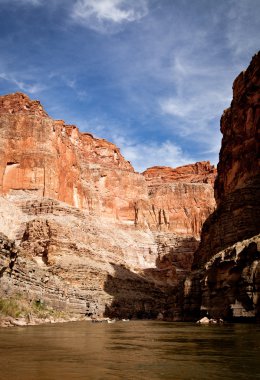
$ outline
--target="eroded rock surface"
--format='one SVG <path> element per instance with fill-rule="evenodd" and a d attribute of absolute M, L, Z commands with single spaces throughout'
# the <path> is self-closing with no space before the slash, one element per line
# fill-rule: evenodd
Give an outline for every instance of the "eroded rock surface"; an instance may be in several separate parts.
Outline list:
<path fill-rule="evenodd" d="M 239 189 L 246 188 L 251 188 L 251 184 L 255 183 L 259 184 L 259 152 L 260 142 L 259 138 L 260 116 L 260 55 L 259 53 L 253 57 L 250 66 L 238 76 L 233 84 L 233 99 L 230 108 L 224 111 L 221 121 L 221 131 L 223 136 L 218 167 L 218 173 L 215 185 L 215 195 L 217 203 L 222 202 L 225 197 Z"/>
<path fill-rule="evenodd" d="M 17 254 L 12 270 L 5 269 L 1 280 L 1 296 L 23 292 L 32 298 L 41 299 L 57 308 L 88 316 L 155 317 L 159 314 L 168 319 L 179 319 L 181 315 L 180 287 L 191 268 L 193 253 L 197 247 L 202 224 L 215 207 L 212 184 L 215 174 L 214 168 L 206 161 L 178 169 L 158 168 L 156 181 L 151 180 L 151 168 L 143 174 L 136 173 L 130 163 L 124 159 L 117 147 L 108 141 L 96 138 L 88 133 L 80 133 L 75 126 L 67 125 L 61 120 L 54 120 L 46 114 L 39 102 L 30 100 L 25 94 L 18 93 L 0 97 L 0 231 L 15 242 Z M 8 268 L 13 259 L 8 252 L 1 250 L 1 268 Z M 157 175 L 161 169 L 162 175 Z"/>
<path fill-rule="evenodd" d="M 198 241 L 193 237 L 185 237 L 175 234 L 136 229 L 132 227 L 114 223 L 106 219 L 97 219 L 80 210 L 51 199 L 44 198 L 37 200 L 22 202 L 15 206 L 5 199 L 9 206 L 6 210 L 15 208 L 20 218 L 12 232 L 16 242 L 6 239 L 5 245 L 0 248 L 0 266 L 3 273 L 1 280 L 1 297 L 23 292 L 33 299 L 40 299 L 58 309 L 73 313 L 96 317 L 104 315 L 133 318 L 154 318 L 161 312 L 166 319 L 177 319 L 181 318 L 180 305 L 177 293 L 180 285 L 190 270 L 194 250 L 198 245 Z"/>
<path fill-rule="evenodd" d="M 217 176 L 215 183 L 215 193 L 217 204 L 217 209 L 206 221 L 203 226 L 200 245 L 195 254 L 193 266 L 194 271 L 193 276 L 186 281 L 186 315 L 198 318 L 201 313 L 208 312 L 214 318 L 260 318 L 259 273 L 260 191 L 259 151 L 260 105 L 260 52 L 252 60 L 248 69 L 240 74 L 234 82 L 233 89 L 233 100 L 229 109 L 224 112 L 221 121 L 221 129 L 223 137 Z"/>
<path fill-rule="evenodd" d="M 157 166 L 149 168 L 145 171 L 143 173 L 149 185 L 149 186 L 153 186 L 160 185 L 163 183 L 181 182 L 188 183 L 209 183 L 213 185 L 215 180 L 216 174 L 216 168 L 207 161 L 204 161 L 191 164 L 176 168 L 169 167 L 165 167 Z"/>

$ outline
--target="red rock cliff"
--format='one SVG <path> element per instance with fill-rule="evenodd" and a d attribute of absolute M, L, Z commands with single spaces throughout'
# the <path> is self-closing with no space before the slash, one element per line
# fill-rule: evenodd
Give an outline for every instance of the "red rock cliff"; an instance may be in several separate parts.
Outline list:
<path fill-rule="evenodd" d="M 215 212 L 204 225 L 200 253 L 196 255 L 198 262 L 204 262 L 215 253 L 241 240 L 249 238 L 260 232 L 260 189 L 260 163 L 259 159 L 260 143 L 259 137 L 260 119 L 260 52 L 253 58 L 247 70 L 241 73 L 234 82 L 233 89 L 233 99 L 230 108 L 225 111 L 221 119 L 221 130 L 223 134 L 222 144 L 215 185 L 215 195 L 218 206 Z"/>
<path fill-rule="evenodd" d="M 45 197 L 59 200 L 78 208 L 86 210 L 90 214 L 107 216 L 129 224 L 138 225 L 147 228 L 174 231 L 181 234 L 198 236 L 203 222 L 214 208 L 214 200 L 212 194 L 212 185 L 215 175 L 215 169 L 207 162 L 198 163 L 175 169 L 169 168 L 152 168 L 141 174 L 135 173 L 130 163 L 123 158 L 119 150 L 114 144 L 102 139 L 94 138 L 90 133 L 80 133 L 75 126 L 67 125 L 61 120 L 54 120 L 49 117 L 38 101 L 31 101 L 25 94 L 16 93 L 0 97 L 0 194 L 12 194 L 16 196 L 22 195 L 25 191 L 35 197 Z"/>
<path fill-rule="evenodd" d="M 96 316 L 107 315 L 121 317 L 156 317 L 160 312 L 164 318 L 180 319 L 179 285 L 190 270 L 194 252 L 198 245 L 198 239 L 203 222 L 215 207 L 212 183 L 215 171 L 209 163 L 198 163 L 175 169 L 167 168 L 146 171 L 144 175 L 135 172 L 130 163 L 123 158 L 118 148 L 108 141 L 96 138 L 88 133 L 80 133 L 76 127 L 50 118 L 37 101 L 32 101 L 25 95 L 17 93 L 0 97 L 0 233 L 7 235 L 0 242 L 0 266 L 1 278 L 0 297 L 23 292 L 32 299 L 42 298 L 51 305 L 77 313 Z M 17 255 L 3 247 L 13 246 L 7 238 L 16 240 Z M 155 179 L 151 179 L 151 171 Z"/>
<path fill-rule="evenodd" d="M 238 189 L 250 186 L 250 182 L 256 178 L 260 173 L 260 163 L 259 159 L 260 143 L 259 135 L 260 121 L 260 94 L 259 90 L 260 84 L 260 54 L 258 53 L 253 59 L 247 70 L 242 72 L 235 80 L 233 86 L 233 99 L 230 108 L 224 111 L 221 121 L 221 131 L 223 136 L 218 167 L 218 174 L 215 186 L 215 196 L 218 204 L 224 197 Z"/>
<path fill-rule="evenodd" d="M 20 93 L 0 97 L 0 114 L 1 122 L 0 137 L 1 141 L 0 162 L 0 193 L 5 194 L 9 193 L 16 194 L 24 190 L 38 197 L 42 196 L 60 200 L 78 208 L 86 209 L 90 212 L 104 212 L 109 214 L 117 213 L 123 217 L 125 210 L 128 206 L 128 199 L 133 191 L 135 197 L 139 193 L 144 182 L 134 171 L 130 163 L 125 160 L 116 146 L 106 140 L 94 138 L 91 134 L 79 132 L 75 126 L 66 125 L 62 120 L 52 120 L 42 108 L 39 102 L 30 100 L 27 96 Z M 126 191 L 125 201 L 118 191 L 118 182 Z M 113 199 L 105 197 L 108 192 L 112 193 Z M 130 176 L 132 191 L 129 187 L 129 178 Z M 127 172 L 128 176 L 122 176 L 122 172 Z"/>
<path fill-rule="evenodd" d="M 163 167 L 157 166 L 149 168 L 145 171 L 143 173 L 148 183 L 148 185 L 152 186 L 164 183 L 178 182 L 191 183 L 209 183 L 213 185 L 215 180 L 216 174 L 216 168 L 207 161 L 199 162 L 191 164 L 176 168 L 167 167 Z"/>
<path fill-rule="evenodd" d="M 199 317 L 199 309 L 208 311 L 211 316 L 225 318 L 260 318 L 260 312 L 260 253 L 259 249 L 260 217 L 260 186 L 259 153 L 260 142 L 259 138 L 260 118 L 260 52 L 253 58 L 247 70 L 241 73 L 234 82 L 233 89 L 233 98 L 230 108 L 225 111 L 221 119 L 221 131 L 223 135 L 217 178 L 215 182 L 215 193 L 217 204 L 217 209 L 206 221 L 203 226 L 200 245 L 195 254 L 193 267 L 195 271 L 191 281 L 186 283 L 186 291 L 192 295 L 187 302 L 188 314 L 194 313 Z"/>

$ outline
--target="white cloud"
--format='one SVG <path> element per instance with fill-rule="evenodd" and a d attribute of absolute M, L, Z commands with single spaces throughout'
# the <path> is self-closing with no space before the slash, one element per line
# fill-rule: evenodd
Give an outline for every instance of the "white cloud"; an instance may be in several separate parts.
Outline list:
<path fill-rule="evenodd" d="M 160 142 L 149 141 L 145 142 L 141 142 L 132 138 L 128 136 L 123 136 L 119 130 L 117 131 L 114 130 L 111 136 L 111 140 L 120 148 L 121 152 L 125 159 L 131 162 L 136 171 L 142 172 L 149 167 L 154 166 L 167 166 L 176 167 L 184 165 L 195 162 L 194 158 L 184 152 L 180 146 L 169 140 L 164 141 Z"/>
<path fill-rule="evenodd" d="M 99 32 L 108 32 L 112 33 L 118 30 L 118 28 L 121 24 L 138 20 L 145 16 L 148 13 L 147 0 L 134 0 L 130 2 L 126 0 L 77 0 L 73 7 L 72 14 L 71 16 L 74 22 L 95 30 Z"/>
<path fill-rule="evenodd" d="M 177 116 L 182 118 L 186 118 L 187 116 L 191 114 L 192 110 L 194 109 L 194 105 L 191 104 L 176 97 L 176 98 L 171 97 L 169 98 L 165 98 L 160 101 L 160 104 L 162 112 L 173 116 Z"/>
<path fill-rule="evenodd" d="M 129 142 L 122 143 L 122 140 L 120 146 L 123 155 L 126 159 L 130 161 L 135 169 L 140 172 L 144 171 L 147 168 L 153 166 L 165 166 L 176 167 L 184 165 L 189 162 L 191 163 L 196 161 L 193 158 L 184 153 L 180 146 L 177 145 L 170 141 L 165 141 L 161 143 L 152 142 L 150 143 L 137 143 L 137 144 Z"/>
<path fill-rule="evenodd" d="M 63 31 L 65 35 L 58 34 L 59 42 L 51 53 L 51 59 L 46 59 L 46 50 L 51 49 L 49 39 L 39 39 L 40 53 L 44 55 L 40 63 L 30 64 L 20 72 L 21 66 L 15 54 L 12 60 L 11 53 L 17 51 L 13 45 L 16 39 L 11 32 L 9 37 L 3 35 L 3 40 L 1 61 L 7 60 L 0 70 L 7 74 L 9 62 L 16 62 L 16 68 L 12 75 L 1 75 L 2 79 L 7 80 L 23 91 L 33 94 L 45 88 L 39 81 L 48 87 L 48 100 L 51 96 L 52 89 L 62 89 L 61 96 L 53 95 L 52 108 L 58 107 L 71 95 L 71 105 L 60 112 L 60 117 L 66 118 L 66 111 L 70 122 L 74 122 L 82 128 L 88 118 L 100 118 L 100 122 L 91 120 L 85 124 L 87 130 L 115 142 L 138 170 L 144 170 L 146 166 L 159 165 L 177 166 L 207 158 L 216 162 L 220 143 L 219 120 L 223 110 L 229 106 L 232 95 L 232 82 L 242 69 L 246 67 L 259 42 L 257 21 L 259 22 L 260 1 L 256 0 L 197 1 L 117 0 L 0 0 L 0 3 L 20 5 L 47 5 L 40 10 L 51 12 L 63 12 L 63 17 L 55 17 L 55 28 Z M 67 27 L 68 21 L 102 33 L 114 33 L 124 28 L 128 32 L 118 36 L 98 37 L 99 45 L 96 44 L 97 36 L 82 30 L 78 31 Z M 70 50 L 75 58 L 75 66 L 66 56 Z M 53 82 L 47 74 L 55 71 Z M 77 122 L 77 116 L 81 113 L 84 120 Z M 86 101 L 75 104 L 75 99 Z M 55 50 L 57 45 L 62 47 L 60 51 Z M 139 20 L 133 27 L 129 24 Z M 77 40 L 82 48 L 78 48 Z M 82 108 L 76 108 L 81 103 Z"/>
<path fill-rule="evenodd" d="M 172 119 L 173 132 L 182 137 L 196 134 L 196 139 L 203 141 L 208 134 L 210 125 L 219 128 L 216 124 L 216 119 L 219 120 L 224 109 L 229 106 L 232 96 L 232 89 L 229 76 L 220 63 L 215 66 L 210 62 L 202 64 L 201 59 L 191 52 L 187 51 L 183 48 L 176 56 L 173 64 L 171 68 L 171 77 L 173 85 L 173 93 L 158 99 L 158 104 L 162 115 Z"/>
<path fill-rule="evenodd" d="M 0 79 L 2 79 L 12 83 L 16 86 L 18 87 L 18 89 L 27 93 L 34 94 L 42 91 L 47 87 L 39 83 L 27 83 L 18 79 L 12 75 L 4 73 L 0 73 Z"/>
<path fill-rule="evenodd" d="M 164 98 L 159 101 L 162 113 L 177 117 L 190 124 L 190 132 L 194 132 L 193 128 L 194 124 L 197 124 L 197 130 L 204 129 L 210 121 L 218 117 L 220 118 L 222 111 L 229 106 L 231 98 L 231 91 L 219 91 L 209 90 L 206 86 L 203 94 L 199 91 L 192 96 L 185 96 L 180 95 Z M 180 126 L 180 133 L 183 134 L 183 132 Z"/>

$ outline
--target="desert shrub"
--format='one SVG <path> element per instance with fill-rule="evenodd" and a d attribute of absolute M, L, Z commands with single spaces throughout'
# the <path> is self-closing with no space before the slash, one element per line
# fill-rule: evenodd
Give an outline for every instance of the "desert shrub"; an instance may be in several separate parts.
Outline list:
<path fill-rule="evenodd" d="M 0 314 L 4 316 L 10 316 L 14 318 L 15 318 L 28 315 L 29 311 L 29 307 L 26 303 L 26 302 L 18 298 L 12 297 L 10 298 L 0 298 Z"/>
<path fill-rule="evenodd" d="M 18 295 L 12 297 L 6 298 L 0 298 L 0 318 L 8 316 L 15 318 L 22 317 L 28 317 L 30 316 L 42 319 L 45 319 L 51 317 L 55 319 L 62 318 L 66 318 L 67 314 L 63 311 L 54 309 L 48 305 L 44 301 L 37 299 L 31 300 L 25 299 L 22 295 L 16 294 Z"/>

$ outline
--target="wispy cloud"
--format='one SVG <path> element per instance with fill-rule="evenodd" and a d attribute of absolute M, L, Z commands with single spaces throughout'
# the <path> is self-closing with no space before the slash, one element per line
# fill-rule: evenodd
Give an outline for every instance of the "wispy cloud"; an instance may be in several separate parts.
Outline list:
<path fill-rule="evenodd" d="M 89 95 L 85 89 L 82 89 L 78 82 L 79 82 L 76 77 L 77 76 L 70 73 L 68 73 L 64 74 L 56 70 L 57 71 L 53 71 L 48 75 L 48 79 L 52 84 L 54 86 L 59 84 L 63 86 L 65 85 L 68 89 L 72 90 L 76 95 L 79 100 L 85 100 L 90 97 L 89 96 Z"/>
<path fill-rule="evenodd" d="M 194 125 L 198 133 L 206 129 L 208 124 L 217 117 L 220 118 L 221 114 L 225 108 L 227 108 L 230 103 L 231 97 L 231 89 L 216 90 L 205 87 L 204 92 L 197 92 L 194 85 L 193 89 L 195 94 L 191 95 L 176 95 L 160 99 L 159 104 L 163 115 L 168 115 L 178 119 L 181 123 L 174 123 L 178 125 L 176 132 L 183 136 L 187 136 L 194 133 Z"/>
<path fill-rule="evenodd" d="M 158 98 L 158 105 L 163 117 L 168 118 L 168 125 L 172 124 L 172 132 L 185 138 L 188 144 L 195 144 L 203 146 L 204 154 L 208 154 L 216 163 L 220 146 L 221 136 L 219 130 L 219 120 L 224 109 L 229 107 L 232 97 L 232 83 L 236 76 L 248 65 L 250 58 L 259 48 L 259 37 L 255 32 L 259 27 L 260 2 L 255 0 L 249 2 L 242 0 L 230 0 L 225 2 L 221 2 L 212 8 L 209 1 L 209 7 L 207 11 L 208 20 L 204 19 L 201 24 L 191 21 L 189 28 L 180 29 L 179 32 L 182 43 L 177 45 L 172 45 L 174 53 L 168 70 L 170 83 L 172 83 L 172 89 Z M 168 132 L 171 133 L 171 127 Z"/>
<path fill-rule="evenodd" d="M 13 83 L 19 90 L 30 93 L 30 94 L 34 94 L 38 93 L 42 91 L 46 88 L 46 86 L 40 83 L 34 82 L 35 83 L 30 82 L 26 82 L 18 79 L 12 75 L 4 73 L 0 73 L 0 79 Z"/>
<path fill-rule="evenodd" d="M 197 123 L 197 129 L 203 129 L 207 127 L 207 124 L 217 116 L 220 116 L 223 109 L 229 105 L 232 94 L 232 90 L 230 82 L 230 76 L 226 68 L 225 62 L 221 61 L 218 57 L 215 57 L 213 52 L 209 51 L 211 42 L 207 40 L 206 36 L 202 29 L 200 34 L 201 38 L 195 38 L 191 49 L 189 46 L 190 32 L 183 35 L 184 41 L 183 46 L 178 49 L 175 53 L 169 70 L 170 74 L 170 80 L 172 84 L 172 94 L 157 100 L 163 114 L 170 115 L 189 123 L 190 127 L 190 132 L 194 133 L 193 126 Z M 200 57 L 203 51 L 206 58 Z M 190 133 L 187 129 L 184 133 Z"/>
<path fill-rule="evenodd" d="M 29 5 L 38 6 L 42 4 L 43 0 L 0 0 L 0 5 L 1 3 L 3 4 L 14 5 L 12 4 L 19 5 Z"/>
<path fill-rule="evenodd" d="M 203 64 L 197 55 L 186 51 L 183 48 L 176 56 L 171 68 L 172 80 L 174 84 L 172 93 L 158 99 L 158 103 L 161 113 L 161 117 L 168 120 L 168 131 L 169 135 L 178 136 L 182 138 L 184 143 L 186 142 L 188 151 L 193 151 L 197 146 L 197 159 L 205 159 L 206 157 L 216 164 L 218 159 L 218 152 L 220 148 L 220 142 L 221 138 L 219 128 L 219 121 L 223 110 L 229 106 L 232 96 L 232 89 L 230 81 L 230 77 L 220 62 L 214 67 L 213 61 Z"/>
<path fill-rule="evenodd" d="M 1 7 L 0 18 L 0 47 L 1 51 L 0 76 L 2 91 L 9 92 L 20 90 L 36 95 L 46 107 L 47 112 L 55 118 L 63 118 L 69 123 L 75 123 L 82 129 L 114 142 L 120 147 L 126 158 L 132 161 L 138 171 L 152 165 L 181 165 L 194 160 L 209 159 L 216 163 L 221 139 L 219 120 L 224 109 L 229 106 L 232 95 L 232 82 L 242 69 L 247 67 L 251 57 L 259 47 L 259 24 L 260 0 L 199 0 L 193 2 L 189 0 L 47 0 L 0 0 Z"/>
<path fill-rule="evenodd" d="M 236 60 L 243 58 L 244 54 L 252 55 L 252 51 L 254 53 L 257 46 L 259 50 L 259 35 L 260 5 L 259 0 L 252 0 L 248 1 L 242 0 L 230 0 L 230 7 L 227 13 L 227 40 L 229 47 L 232 51 L 234 55 Z"/>
<path fill-rule="evenodd" d="M 144 17 L 148 12 L 147 0 L 134 0 L 130 2 L 126 0 L 77 0 L 73 7 L 71 16 L 73 21 L 84 26 L 102 33 L 107 32 L 113 33 L 119 29 L 120 25 L 138 20 Z"/>

